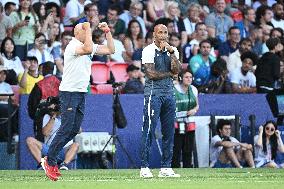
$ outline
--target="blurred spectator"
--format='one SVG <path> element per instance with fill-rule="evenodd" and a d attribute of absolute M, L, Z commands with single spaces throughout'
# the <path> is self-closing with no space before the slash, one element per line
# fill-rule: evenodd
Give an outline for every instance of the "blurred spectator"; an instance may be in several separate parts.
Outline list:
<path fill-rule="evenodd" d="M 64 31 L 61 36 L 61 42 L 60 55 L 63 60 L 64 56 L 63 57 L 65 50 L 66 47 L 72 39 L 73 35 L 73 32 L 69 31 Z"/>
<path fill-rule="evenodd" d="M 62 32 L 64 31 L 64 27 L 62 22 L 61 21 L 61 9 L 57 3 L 51 2 L 49 2 L 45 4 L 46 8 L 46 16 L 49 16 L 47 15 L 52 14 L 54 22 L 59 23 L 60 23 L 60 31 Z"/>
<path fill-rule="evenodd" d="M 191 58 L 189 64 L 189 68 L 192 70 L 194 78 L 193 84 L 197 87 L 208 84 L 209 79 L 210 81 L 211 75 L 211 65 L 214 63 L 215 59 L 216 58 L 211 55 L 210 54 L 211 48 L 211 44 L 209 40 L 204 40 L 199 43 L 200 48 L 200 53 L 196 55 Z"/>
<path fill-rule="evenodd" d="M 53 75 L 54 65 L 54 63 L 50 62 L 45 62 L 47 63 L 43 64 L 42 70 L 44 78 L 40 81 L 35 84 L 29 96 L 27 106 L 28 104 L 28 111 L 30 118 L 34 120 L 34 130 L 35 138 L 40 141 L 43 142 L 43 137 L 41 129 L 42 127 L 42 121 L 43 115 L 38 115 L 36 114 L 37 108 L 38 108 L 40 103 L 46 101 L 48 97 L 52 96 L 53 97 L 57 97 L 59 93 L 59 87 L 60 81 L 57 77 Z"/>
<path fill-rule="evenodd" d="M 124 34 L 126 29 L 125 26 L 125 24 L 123 20 L 119 18 L 120 11 L 119 7 L 116 6 L 118 5 L 113 5 L 111 6 L 110 6 L 107 13 L 107 17 L 104 19 L 100 21 L 105 22 L 107 22 L 109 26 L 112 25 L 114 30 L 113 37 L 122 41 L 123 41 L 125 34 Z"/>
<path fill-rule="evenodd" d="M 88 22 L 90 23 L 92 33 L 95 29 L 96 29 L 99 23 L 99 17 L 97 5 L 94 3 L 90 3 L 86 5 L 85 4 L 84 10 L 85 16 L 81 18 L 75 22 L 74 26 L 79 23 Z"/>
<path fill-rule="evenodd" d="M 166 13 L 166 17 L 171 19 L 172 20 L 173 20 L 174 27 L 174 31 L 177 33 L 180 33 L 181 37 L 181 46 L 185 45 L 187 43 L 187 39 L 188 39 L 184 24 L 183 20 L 180 16 L 180 12 L 178 8 L 178 4 L 177 3 L 173 1 L 169 1 L 167 4 Z"/>
<path fill-rule="evenodd" d="M 257 79 L 257 92 L 260 93 L 267 93 L 271 91 L 275 88 L 277 88 L 277 84 L 278 80 L 280 77 L 280 58 L 276 53 L 283 50 L 283 46 L 279 38 L 269 38 L 266 42 L 266 44 L 269 50 L 270 51 L 266 53 L 261 57 L 259 62 L 257 66 L 255 74 Z"/>
<path fill-rule="evenodd" d="M 47 22 L 48 23 L 50 19 L 48 18 L 48 14 L 46 13 L 46 9 L 45 4 L 44 4 L 41 2 L 37 2 L 33 4 L 33 9 L 36 14 L 38 18 L 38 20 L 41 26 L 41 30 L 45 22 Z M 52 25 L 51 23 L 50 27 Z M 42 33 L 42 30 L 41 31 Z"/>
<path fill-rule="evenodd" d="M 232 84 L 232 89 L 233 93 L 256 93 L 256 78 L 253 72 L 252 71 L 252 67 L 257 64 L 257 59 L 258 59 L 257 55 L 249 51 L 245 52 L 241 55 L 242 66 L 240 67 L 235 68 L 230 74 L 230 80 Z"/>
<path fill-rule="evenodd" d="M 144 85 L 142 81 L 141 73 L 139 67 L 135 67 L 137 66 L 131 64 L 131 65 L 128 66 L 127 71 L 126 69 L 129 78 L 126 83 L 123 89 L 123 92 L 127 94 L 143 94 L 144 92 Z"/>
<path fill-rule="evenodd" d="M 238 49 L 240 40 L 240 31 L 238 27 L 234 26 L 231 26 L 228 32 L 228 37 L 227 41 L 224 42 L 220 44 L 219 49 L 219 54 L 217 54 L 227 61 L 230 54 L 234 52 Z"/>
<path fill-rule="evenodd" d="M 274 16 L 271 21 L 274 27 L 277 28 L 278 28 L 278 27 L 283 29 L 284 27 L 284 15 L 283 4 L 277 3 L 273 5 L 272 8 Z"/>
<path fill-rule="evenodd" d="M 152 43 L 153 43 L 154 40 L 153 35 L 153 31 L 149 30 L 146 35 L 145 38 L 145 46 L 150 45 Z"/>
<path fill-rule="evenodd" d="M 10 18 L 4 14 L 4 10 L 1 1 L 0 4 L 0 45 L 2 41 L 5 37 L 12 37 L 12 29 L 13 27 L 12 22 Z"/>
<path fill-rule="evenodd" d="M 127 58 L 124 60 L 128 62 L 134 60 L 141 60 L 142 54 L 142 49 L 144 45 L 144 40 L 142 30 L 140 23 L 136 20 L 131 20 L 127 28 L 126 35 L 125 39 L 123 43 L 126 50 L 126 52 Z"/>
<path fill-rule="evenodd" d="M 262 28 L 258 27 L 257 27 L 250 29 L 250 34 L 249 38 L 252 42 L 252 51 L 260 57 L 262 54 L 262 41 L 263 35 Z"/>
<path fill-rule="evenodd" d="M 192 4 L 200 4 L 198 0 L 189 0 L 191 1 L 185 0 L 175 0 L 173 1 L 177 2 L 179 7 L 181 16 L 184 18 L 188 15 L 188 11 L 190 8 Z"/>
<path fill-rule="evenodd" d="M 18 8 L 17 12 L 13 12 L 9 15 L 12 20 L 13 26 L 13 39 L 15 43 L 16 47 L 16 55 L 22 60 L 26 59 L 27 51 L 30 50 L 33 46 L 33 45 L 36 33 L 39 31 L 40 25 L 38 21 L 38 19 L 31 5 L 31 0 L 20 0 L 19 10 Z"/>
<path fill-rule="evenodd" d="M 166 4 L 165 0 L 148 0 L 147 5 L 147 12 L 149 16 L 150 21 L 153 22 L 159 18 L 164 17 L 165 17 Z"/>
<path fill-rule="evenodd" d="M 194 3 L 190 5 L 185 16 L 187 15 L 187 17 L 183 20 L 185 28 L 186 31 L 189 38 L 189 39 L 193 39 L 195 36 L 191 34 L 194 34 L 196 28 L 196 24 L 200 22 L 201 22 L 201 20 L 199 16 L 200 15 L 201 7 L 199 4 L 196 4 Z"/>
<path fill-rule="evenodd" d="M 64 0 L 65 1 L 59 0 L 32 0 L 32 4 L 34 4 L 38 2 L 41 2 L 45 4 L 52 3 L 56 4 L 57 6 L 61 6 L 61 3 L 67 2 Z"/>
<path fill-rule="evenodd" d="M 128 28 L 129 22 L 134 19 L 136 19 L 139 23 L 142 29 L 143 37 L 146 35 L 146 28 L 144 20 L 138 15 L 141 15 L 143 8 L 143 7 L 142 3 L 137 0 L 133 0 L 130 5 L 129 11 L 126 11 L 119 16 L 119 18 L 123 20 L 125 23 L 125 28 Z"/>
<path fill-rule="evenodd" d="M 240 29 L 241 34 L 241 38 L 249 37 L 250 35 L 250 31 L 254 26 L 254 24 L 256 16 L 255 11 L 254 9 L 249 7 L 243 10 L 243 17 L 244 17 L 242 21 L 236 22 L 235 25 L 236 26 Z"/>
<path fill-rule="evenodd" d="M 232 18 L 228 16 L 224 13 L 226 7 L 226 3 L 225 0 L 216 0 L 215 6 L 216 12 L 214 12 L 210 14 L 206 17 L 205 22 L 208 28 L 208 33 L 210 37 L 214 37 L 216 36 L 221 42 L 225 42 L 227 40 L 226 35 L 229 30 L 233 25 L 234 24 Z"/>
<path fill-rule="evenodd" d="M 28 52 L 28 56 L 35 56 L 37 58 L 38 62 L 39 65 L 44 63 L 48 61 L 54 62 L 54 59 L 51 53 L 47 50 L 46 45 L 47 45 L 47 41 L 45 35 L 42 33 L 37 33 L 35 37 L 34 48 L 29 51 Z"/>
<path fill-rule="evenodd" d="M 252 7 L 256 10 L 261 6 L 265 5 L 271 7 L 273 7 L 271 6 L 277 2 L 274 0 L 257 0 L 253 3 Z"/>
<path fill-rule="evenodd" d="M 4 7 L 5 12 L 6 16 L 10 16 L 11 13 L 17 10 L 16 5 L 14 2 L 7 2 Z"/>
<path fill-rule="evenodd" d="M 7 69 L 7 73 L 6 82 L 10 84 L 11 85 L 17 85 L 18 83 L 18 79 L 17 79 L 19 74 L 24 72 L 24 69 L 21 61 L 17 55 L 16 57 L 15 50 L 15 45 L 13 39 L 9 37 L 6 37 L 3 41 L 1 45 L 1 50 L 0 48 L 1 55 L 3 58 L 4 63 L 3 64 Z"/>
<path fill-rule="evenodd" d="M 102 30 L 98 29 L 97 29 L 93 31 L 92 36 L 93 43 L 100 45 L 103 45 L 104 43 L 105 40 L 106 42 L 105 34 Z M 107 55 L 98 55 L 94 54 L 92 58 L 92 61 L 96 61 L 105 62 L 105 63 L 109 61 L 109 59 Z"/>
<path fill-rule="evenodd" d="M 273 13 L 271 8 L 265 5 L 263 5 L 259 7 L 256 11 L 256 20 L 255 24 L 258 26 L 265 27 L 265 26 L 270 28 L 271 29 L 273 28 L 273 24 L 271 22 L 273 17 Z"/>
<path fill-rule="evenodd" d="M 283 30 L 280 28 L 274 28 L 270 30 L 270 32 L 269 37 L 272 38 L 279 38 L 279 39 L 283 38 L 284 34 Z M 265 43 L 263 43 L 262 46 L 262 54 L 267 53 L 265 52 L 269 52 L 269 50 Z M 268 36 L 266 40 L 265 38 L 265 42 L 268 38 Z"/>
<path fill-rule="evenodd" d="M 122 42 L 121 41 L 117 39 L 113 39 L 114 44 L 115 48 L 115 53 L 110 55 L 110 61 L 121 62 L 119 63 L 125 62 L 125 58 L 127 59 L 126 51 L 124 46 Z M 115 30 L 112 24 L 108 24 L 109 28 L 110 28 L 110 32 L 111 32 L 113 36 L 113 34 L 115 31 Z M 107 42 L 105 39 L 103 43 L 105 46 L 107 43 Z"/>
<path fill-rule="evenodd" d="M 80 19 L 83 15 L 82 14 L 84 11 L 84 6 L 90 3 L 92 3 L 88 0 L 71 0 L 66 4 L 65 15 L 63 22 L 64 26 L 73 26 L 76 21 Z"/>
<path fill-rule="evenodd" d="M 227 68 L 229 72 L 231 72 L 238 68 L 240 68 L 242 65 L 241 56 L 244 52 L 251 51 L 252 49 L 252 43 L 250 39 L 248 38 L 243 38 L 240 42 L 239 49 L 236 50 L 236 51 L 229 55 L 229 57 L 227 63 Z M 254 65 L 256 65 L 256 62 L 254 62 Z"/>
<path fill-rule="evenodd" d="M 179 53 L 179 59 L 182 63 L 183 57 L 183 53 L 181 45 L 181 37 L 179 33 L 173 33 L 169 35 L 169 44 L 174 47 L 176 47 Z"/>
<path fill-rule="evenodd" d="M 34 57 L 27 57 L 27 59 L 24 63 L 24 73 L 19 74 L 18 78 L 20 89 L 20 94 L 30 94 L 30 93 L 34 86 L 37 82 L 43 79 L 43 76 L 39 74 L 38 69 L 39 65 L 38 64 L 37 58 L 33 56 Z"/>
<path fill-rule="evenodd" d="M 8 102 L 9 96 L 0 96 L 0 119 L 1 120 L 0 127 L 0 142 L 4 142 L 3 141 L 7 142 L 8 140 L 8 129 L 7 122 L 3 123 L 2 124 L 3 120 L 2 118 L 8 118 Z M 6 68 L 2 65 L 0 65 L 0 94 L 13 94 L 13 89 L 12 91 L 11 85 L 5 82 L 6 76 L 6 72 L 7 68 Z M 17 122 L 17 118 L 15 115 L 11 118 L 12 134 L 13 135 L 14 135 L 18 133 L 18 129 L 17 125 L 18 121 Z M 13 96 L 11 96 L 12 103 L 13 105 L 12 110 L 12 112 L 13 114 L 17 106 L 15 103 L 15 97 Z"/>

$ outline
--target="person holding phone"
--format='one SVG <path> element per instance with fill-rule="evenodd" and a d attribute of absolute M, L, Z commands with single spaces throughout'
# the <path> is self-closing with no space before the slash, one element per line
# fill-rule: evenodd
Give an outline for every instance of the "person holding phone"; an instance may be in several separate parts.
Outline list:
<path fill-rule="evenodd" d="M 31 0 L 20 0 L 20 3 L 18 11 L 12 12 L 10 15 L 13 25 L 12 34 L 16 47 L 16 54 L 22 61 L 25 60 L 25 59 L 27 55 L 27 51 L 31 49 L 33 46 L 34 41 L 35 37 L 35 34 L 39 32 L 39 25 L 38 18 L 33 9 L 31 4 Z"/>
<path fill-rule="evenodd" d="M 166 26 L 162 24 L 159 24 L 154 27 L 154 42 L 143 49 L 142 54 L 142 64 L 144 65 L 145 71 L 144 105 L 144 112 L 142 134 L 142 151 L 140 177 L 145 178 L 149 178 L 154 177 L 149 168 L 149 160 L 151 145 L 158 119 L 161 121 L 161 130 L 163 135 L 162 142 L 163 149 L 161 163 L 161 169 L 159 173 L 159 177 L 180 177 L 180 175 L 175 173 L 171 168 L 171 164 L 173 152 L 174 132 L 175 112 L 176 106 L 173 88 L 173 76 L 179 73 L 181 66 L 178 50 L 168 44 L 168 30 Z"/>

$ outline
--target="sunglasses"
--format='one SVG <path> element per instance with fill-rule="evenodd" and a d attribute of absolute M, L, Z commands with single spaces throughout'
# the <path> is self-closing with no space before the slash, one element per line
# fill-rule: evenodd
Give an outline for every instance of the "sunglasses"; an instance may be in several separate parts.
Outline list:
<path fill-rule="evenodd" d="M 269 129 L 272 133 L 275 129 L 272 127 L 266 127 L 265 130 L 269 131 Z"/>

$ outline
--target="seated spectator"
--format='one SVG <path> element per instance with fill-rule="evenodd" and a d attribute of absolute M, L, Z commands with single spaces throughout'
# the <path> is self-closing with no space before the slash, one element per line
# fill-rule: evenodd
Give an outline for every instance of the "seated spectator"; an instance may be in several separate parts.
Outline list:
<path fill-rule="evenodd" d="M 229 120 L 219 119 L 217 125 L 217 132 L 218 134 L 214 136 L 211 140 L 210 149 L 211 159 L 210 167 L 217 168 L 230 168 L 232 167 L 241 168 L 244 166 L 240 164 L 242 164 L 246 163 L 249 167 L 253 168 L 255 167 L 252 153 L 253 149 L 252 145 L 246 143 L 242 143 L 240 142 L 235 138 L 231 136 L 231 121 Z"/>
<path fill-rule="evenodd" d="M 81 15 L 84 11 L 84 6 L 90 3 L 90 1 L 88 0 L 70 0 L 66 5 L 65 11 L 65 15 L 63 21 L 64 26 L 73 26 L 75 22 L 81 18 Z"/>
<path fill-rule="evenodd" d="M 250 31 L 255 27 L 254 24 L 256 16 L 255 11 L 253 8 L 249 7 L 243 10 L 243 17 L 244 17 L 242 21 L 236 22 L 235 25 L 236 26 L 239 28 L 241 34 L 241 38 L 246 38 L 250 36 Z"/>
<path fill-rule="evenodd" d="M 272 18 L 271 23 L 273 24 L 274 28 L 284 28 L 284 18 L 283 20 L 284 13 L 284 9 L 283 4 L 279 3 L 274 3 L 272 7 L 274 18 Z"/>
<path fill-rule="evenodd" d="M 250 30 L 250 34 L 249 38 L 252 42 L 252 51 L 260 57 L 262 54 L 262 41 L 263 35 L 262 28 L 258 27 L 256 27 Z"/>
<path fill-rule="evenodd" d="M 284 147 L 279 130 L 277 130 L 277 124 L 273 121 L 267 121 L 264 125 L 259 127 L 259 135 L 254 136 L 255 152 L 255 162 L 257 169 L 258 167 L 277 168 L 284 168 L 283 164 L 279 165 L 275 162 L 276 157 L 278 152 L 284 153 Z"/>
<path fill-rule="evenodd" d="M 224 42 L 219 45 L 219 54 L 217 54 L 227 61 L 230 54 L 231 54 L 236 51 L 239 47 L 240 37 L 240 31 L 238 27 L 234 26 L 230 28 L 228 32 L 228 40 Z"/>
<path fill-rule="evenodd" d="M 267 93 L 273 90 L 278 81 L 280 77 L 280 57 L 276 54 L 284 49 L 280 39 L 278 38 L 271 38 L 266 41 L 266 44 L 269 50 L 269 52 L 265 53 L 260 59 L 255 72 L 256 78 L 257 92 L 260 93 Z"/>
<path fill-rule="evenodd" d="M 18 78 L 20 89 L 20 94 L 30 94 L 30 93 L 34 86 L 37 82 L 43 79 L 43 76 L 39 74 L 38 68 L 39 68 L 38 62 L 36 57 L 32 56 L 34 57 L 27 57 L 27 59 L 24 63 L 24 72 L 20 74 L 19 74 Z"/>
<path fill-rule="evenodd" d="M 43 115 L 36 115 L 37 107 L 38 109 L 39 104 L 46 101 L 48 97 L 53 96 L 51 97 L 55 97 L 58 96 L 59 92 L 59 87 L 60 81 L 57 77 L 53 75 L 54 65 L 55 67 L 54 63 L 50 62 L 46 62 L 42 67 L 42 71 L 44 78 L 40 81 L 35 84 L 29 96 L 27 106 L 28 104 L 28 110 L 30 118 L 34 120 L 34 130 L 35 138 L 40 141 L 43 142 L 43 138 L 41 130 L 42 126 L 42 121 Z"/>
<path fill-rule="evenodd" d="M 117 5 L 113 5 L 108 8 L 107 16 L 106 18 L 101 20 L 103 22 L 107 22 L 109 27 L 111 25 L 112 25 L 114 30 L 113 35 L 113 37 L 122 41 L 124 39 L 125 35 L 124 32 L 125 34 L 126 27 L 125 29 L 125 24 L 123 20 L 119 18 L 120 10 L 118 6 Z"/>
<path fill-rule="evenodd" d="M 12 27 L 13 29 L 12 21 L 9 16 L 5 15 L 4 12 L 3 6 L 1 2 L 0 3 L 0 45 L 1 43 L 5 37 L 12 37 Z"/>
<path fill-rule="evenodd" d="M 165 0 L 149 0 L 147 3 L 147 12 L 149 16 L 149 20 L 152 22 L 153 22 L 159 18 L 164 17 L 165 17 L 166 13 L 165 8 L 166 10 L 166 4 Z"/>
<path fill-rule="evenodd" d="M 92 33 L 95 29 L 96 29 L 99 23 L 99 14 L 97 5 L 94 3 L 90 3 L 84 6 L 84 10 L 85 16 L 76 21 L 74 25 L 75 27 L 78 23 L 89 22 L 90 24 Z"/>
<path fill-rule="evenodd" d="M 138 15 L 141 15 L 143 8 L 143 7 L 142 3 L 137 0 L 135 0 L 131 2 L 130 6 L 129 11 L 126 11 L 119 16 L 120 19 L 124 21 L 125 25 L 125 28 L 128 28 L 129 22 L 134 19 L 138 21 L 142 29 L 141 32 L 142 30 L 143 38 L 146 34 L 146 28 L 144 20 Z"/>
<path fill-rule="evenodd" d="M 232 84 L 232 89 L 233 93 L 256 93 L 256 78 L 253 72 L 252 71 L 252 67 L 257 64 L 258 59 L 257 55 L 249 51 L 248 52 L 244 52 L 241 56 L 242 66 L 235 69 L 231 72 L 230 73 L 230 80 Z"/>
<path fill-rule="evenodd" d="M 197 87 L 208 84 L 209 79 L 210 81 L 211 75 L 211 66 L 214 62 L 216 59 L 211 54 L 210 56 L 211 46 L 211 42 L 208 40 L 204 40 L 199 43 L 200 48 L 200 53 L 196 55 L 191 58 L 188 67 L 191 71 L 192 70 L 194 78 L 193 84 Z"/>
<path fill-rule="evenodd" d="M 279 39 L 283 38 L 284 34 L 283 29 L 279 28 L 275 28 L 271 29 L 269 34 L 269 38 L 279 38 Z M 262 54 L 267 53 L 265 52 L 269 52 L 269 50 L 267 46 L 266 47 L 266 43 L 263 43 L 262 46 Z M 264 42 L 266 42 L 268 38 L 264 40 L 266 41 Z"/>
<path fill-rule="evenodd" d="M 190 39 L 192 39 L 196 36 L 192 35 L 195 32 L 196 28 L 196 24 L 200 22 L 201 22 L 200 15 L 201 10 L 201 6 L 199 4 L 193 3 L 189 5 L 187 12 L 187 17 L 183 20 L 186 31 L 189 38 Z"/>
<path fill-rule="evenodd" d="M 127 59 L 125 59 L 126 62 L 130 62 L 134 60 L 141 60 L 142 56 L 142 49 L 144 45 L 144 40 L 141 26 L 137 20 L 131 20 L 129 23 L 126 33 L 126 35 L 125 39 L 123 43 L 126 50 Z"/>
<path fill-rule="evenodd" d="M 214 12 L 208 15 L 205 20 L 205 24 L 207 25 L 208 29 L 208 33 L 209 37 L 216 37 L 222 42 L 224 42 L 228 39 L 226 38 L 230 27 L 232 27 L 234 23 L 233 22 L 232 18 L 225 14 L 226 2 L 225 0 L 216 0 L 215 5 L 216 12 Z"/>
<path fill-rule="evenodd" d="M 11 85 L 17 85 L 18 83 L 18 79 L 19 74 L 24 72 L 24 69 L 22 63 L 20 59 L 15 53 L 15 44 L 12 38 L 8 37 L 6 37 L 3 41 L 1 45 L 1 50 L 0 48 L 1 55 L 3 58 L 3 65 L 8 69 L 7 72 L 6 82 L 10 84 Z"/>
<path fill-rule="evenodd" d="M 60 110 L 59 104 L 52 104 L 48 113 L 44 115 L 42 127 L 42 132 L 44 136 L 44 143 L 43 143 L 32 137 L 28 137 L 26 140 L 27 145 L 31 153 L 38 164 L 38 168 L 40 168 L 40 166 L 41 158 L 48 155 L 48 150 L 51 143 L 59 129 L 61 125 L 61 118 L 59 108 Z M 59 153 L 58 159 L 59 167 L 60 170 L 68 170 L 68 169 L 67 165 L 74 159 L 77 153 L 79 146 L 79 144 L 75 143 L 74 144 L 72 140 L 70 140 Z"/>
<path fill-rule="evenodd" d="M 17 10 L 16 4 L 13 2 L 6 2 L 4 6 L 4 8 L 6 16 L 10 16 L 11 13 Z"/>
<path fill-rule="evenodd" d="M 231 72 L 235 70 L 236 68 L 240 68 L 242 66 L 241 55 L 244 53 L 252 50 L 252 41 L 248 38 L 243 38 L 240 42 L 239 49 L 236 50 L 236 51 L 229 55 L 229 57 L 227 63 L 227 67 L 229 72 Z"/>
<path fill-rule="evenodd" d="M 44 63 L 48 61 L 54 62 L 54 59 L 51 53 L 47 50 L 46 46 L 47 42 L 45 35 L 43 33 L 39 33 L 35 35 L 34 48 L 27 52 L 29 57 L 35 56 L 37 58 L 38 62 L 39 65 Z"/>
<path fill-rule="evenodd" d="M 102 30 L 98 29 L 97 29 L 92 33 L 92 37 L 93 43 L 100 45 L 103 45 L 106 40 L 105 35 L 105 34 Z M 105 62 L 105 63 L 109 61 L 109 59 L 107 55 L 98 55 L 94 54 L 92 58 L 92 61 L 96 61 Z"/>
<path fill-rule="evenodd" d="M 273 7 L 271 6 L 277 2 L 274 0 L 258 0 L 254 1 L 254 2 L 252 6 L 256 11 L 260 6 L 264 5 L 268 5 L 269 7 Z"/>
<path fill-rule="evenodd" d="M 179 33 L 173 33 L 169 35 L 169 43 L 171 46 L 176 47 L 179 53 L 179 59 L 182 63 L 183 57 L 183 53 L 181 47 L 182 49 L 181 44 L 181 37 Z"/>
<path fill-rule="evenodd" d="M 1 142 L 5 141 L 6 143 L 8 140 L 8 131 L 7 122 L 1 123 L 4 121 L 3 118 L 5 119 L 8 118 L 8 102 L 9 96 L 0 96 L 0 141 Z M 11 85 L 5 82 L 7 68 L 6 68 L 2 65 L 0 65 L 0 94 L 4 95 L 7 94 L 13 94 L 13 89 L 12 91 Z M 15 115 L 11 118 L 12 134 L 13 135 L 18 133 L 17 118 Z M 10 113 L 13 113 L 18 105 L 16 104 L 15 103 L 15 97 L 13 96 L 11 97 L 13 106 L 12 108 L 12 112 Z"/>
<path fill-rule="evenodd" d="M 126 83 L 123 89 L 123 92 L 129 94 L 143 94 L 144 92 L 144 85 L 142 81 L 141 73 L 139 67 L 137 67 L 134 65 L 129 65 L 126 70 L 129 78 Z"/>
<path fill-rule="evenodd" d="M 229 80 L 227 67 L 226 65 L 226 61 L 219 57 L 218 57 L 215 62 L 211 65 L 211 74 L 212 76 L 206 85 L 203 85 L 199 87 L 198 88 L 199 93 L 218 94 L 225 94 L 232 93 L 231 84 Z"/>
<path fill-rule="evenodd" d="M 179 33 L 180 33 L 181 37 L 181 46 L 185 45 L 188 41 L 187 42 L 188 37 L 186 32 L 183 20 L 180 16 L 179 14 L 179 10 L 178 3 L 173 1 L 168 1 L 166 9 L 166 17 L 172 20 L 174 24 L 174 32 Z"/>

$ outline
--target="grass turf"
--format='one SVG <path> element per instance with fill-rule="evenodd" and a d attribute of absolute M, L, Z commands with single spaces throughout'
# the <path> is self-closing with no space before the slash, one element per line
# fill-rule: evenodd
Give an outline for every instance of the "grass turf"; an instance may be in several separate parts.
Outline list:
<path fill-rule="evenodd" d="M 176 172 L 181 174 L 181 178 L 158 178 L 158 169 L 153 170 L 154 175 L 155 177 L 151 179 L 141 179 L 139 176 L 139 169 L 125 170 L 80 170 L 62 171 L 62 177 L 56 182 L 49 181 L 42 171 L 26 171 L 16 170 L 0 171 L 0 189 L 29 189 L 62 188 L 71 189 L 75 188 L 84 189 L 95 189 L 99 188 L 110 189 L 116 188 L 119 189 L 159 189 L 172 188 L 176 189 L 185 188 L 191 189 L 195 188 L 210 189 L 230 189 L 234 188 L 243 189 L 274 189 L 272 188 L 279 189 L 284 188 L 284 169 L 208 169 L 203 168 L 199 169 L 175 169 Z"/>

